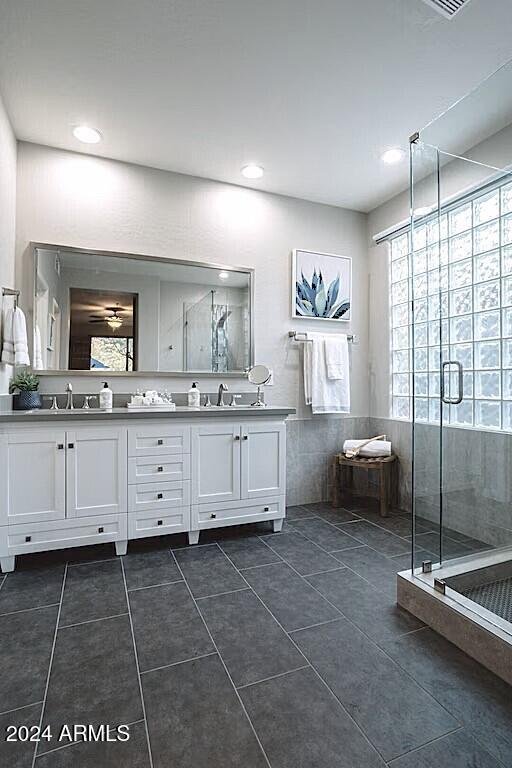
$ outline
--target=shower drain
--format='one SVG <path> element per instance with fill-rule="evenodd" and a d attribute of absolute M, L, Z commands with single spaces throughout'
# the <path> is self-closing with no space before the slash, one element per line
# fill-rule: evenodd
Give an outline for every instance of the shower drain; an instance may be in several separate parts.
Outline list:
<path fill-rule="evenodd" d="M 462 594 L 469 599 L 479 604 L 488 610 L 508 621 L 512 623 L 512 577 L 504 579 L 487 584 L 470 588 L 463 591 Z"/>

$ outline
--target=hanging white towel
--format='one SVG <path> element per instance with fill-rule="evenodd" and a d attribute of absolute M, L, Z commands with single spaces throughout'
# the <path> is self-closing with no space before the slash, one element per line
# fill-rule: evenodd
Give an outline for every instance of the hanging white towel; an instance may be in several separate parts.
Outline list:
<path fill-rule="evenodd" d="M 305 401 L 307 405 L 311 405 L 312 401 L 311 379 L 312 367 L 312 343 L 308 341 L 304 343 L 303 350 L 303 365 L 304 383 Z"/>
<path fill-rule="evenodd" d="M 16 309 L 8 309 L 4 314 L 3 341 L 1 362 L 18 366 L 26 366 L 30 365 L 30 360 L 28 354 L 28 348 L 25 315 L 18 306 Z"/>
<path fill-rule="evenodd" d="M 34 369 L 41 370 L 44 368 L 42 356 L 42 348 L 41 333 L 38 325 L 35 325 L 34 332 Z"/>
<path fill-rule="evenodd" d="M 325 337 L 324 341 L 325 349 L 325 354 L 327 370 L 327 375 L 330 380 L 339 380 L 343 381 L 345 376 L 345 372 L 348 371 L 349 365 L 348 339 L 345 334 L 333 334 Z"/>
<path fill-rule="evenodd" d="M 305 344 L 310 348 L 305 351 L 305 359 L 308 363 L 309 371 L 310 402 L 313 414 L 330 413 L 350 413 L 350 379 L 348 362 L 343 380 L 332 380 L 328 378 L 325 351 L 325 336 L 317 333 L 308 333 L 308 338 L 312 340 Z"/>

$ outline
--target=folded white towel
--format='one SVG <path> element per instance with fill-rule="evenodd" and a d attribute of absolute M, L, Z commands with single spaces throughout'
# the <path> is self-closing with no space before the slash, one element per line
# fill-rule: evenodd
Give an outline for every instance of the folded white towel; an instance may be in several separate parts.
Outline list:
<path fill-rule="evenodd" d="M 16 309 L 9 309 L 5 312 L 3 330 L 3 344 L 2 349 L 1 362 L 18 366 L 26 366 L 30 365 L 28 350 L 25 315 L 18 306 Z"/>
<path fill-rule="evenodd" d="M 350 381 L 348 364 L 343 380 L 332 380 L 328 378 L 325 354 L 324 334 L 308 333 L 309 341 L 305 344 L 304 357 L 306 403 L 311 404 L 313 414 L 330 413 L 350 413 Z"/>
<path fill-rule="evenodd" d="M 373 440 L 373 441 L 364 446 L 360 451 L 358 455 L 362 457 L 370 458 L 385 457 L 390 456 L 392 452 L 391 447 L 391 442 L 383 440 Z M 343 454 L 348 451 L 357 449 L 359 445 L 365 442 L 365 440 L 345 440 L 343 447 Z"/>
<path fill-rule="evenodd" d="M 348 371 L 349 363 L 348 340 L 345 334 L 327 335 L 324 340 L 326 365 L 327 367 L 327 377 L 331 380 L 344 380 L 345 372 Z"/>
<path fill-rule="evenodd" d="M 34 356 L 34 369 L 40 370 L 44 368 L 42 356 L 42 348 L 41 333 L 38 325 L 35 325 L 34 332 Z"/>

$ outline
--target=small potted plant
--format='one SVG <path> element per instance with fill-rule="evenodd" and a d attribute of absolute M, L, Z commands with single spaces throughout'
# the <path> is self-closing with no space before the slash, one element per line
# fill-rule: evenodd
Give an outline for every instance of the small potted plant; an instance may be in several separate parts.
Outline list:
<path fill-rule="evenodd" d="M 39 386 L 39 378 L 33 373 L 23 371 L 15 376 L 10 382 L 9 391 L 13 396 L 13 410 L 27 410 L 38 409 L 42 407 L 41 394 L 37 391 Z"/>

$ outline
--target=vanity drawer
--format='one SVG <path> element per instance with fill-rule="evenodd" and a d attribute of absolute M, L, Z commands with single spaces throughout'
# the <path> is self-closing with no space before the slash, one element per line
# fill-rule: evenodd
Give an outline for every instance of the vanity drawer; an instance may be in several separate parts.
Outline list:
<path fill-rule="evenodd" d="M 129 539 L 171 534 L 188 531 L 190 527 L 190 506 L 167 508 L 157 512 L 150 510 L 139 512 L 130 512 L 128 515 L 128 537 Z"/>
<path fill-rule="evenodd" d="M 162 510 L 166 508 L 182 507 L 190 505 L 190 480 L 178 482 L 148 483 L 140 483 L 128 486 L 128 508 L 129 512 L 137 512 L 140 510 Z"/>
<path fill-rule="evenodd" d="M 144 456 L 130 457 L 128 460 L 128 484 L 170 481 L 174 482 L 186 480 L 190 480 L 190 454 L 182 454 L 184 455 Z"/>
<path fill-rule="evenodd" d="M 128 430 L 128 454 L 130 457 L 147 456 L 157 456 L 162 455 L 190 453 L 190 427 L 186 426 L 175 426 L 171 425 L 166 425 L 131 427 Z"/>
<path fill-rule="evenodd" d="M 285 496 L 281 496 L 255 501 L 251 500 L 244 502 L 232 502 L 196 505 L 192 506 L 191 526 L 192 530 L 199 530 L 243 523 L 263 521 L 267 519 L 271 520 L 285 517 Z"/>
<path fill-rule="evenodd" d="M 127 538 L 127 514 L 110 515 L 98 516 L 62 521 L 43 522 L 34 524 L 21 524 L 7 527 L 7 545 L 8 553 L 19 554 L 57 549 L 122 540 Z"/>

